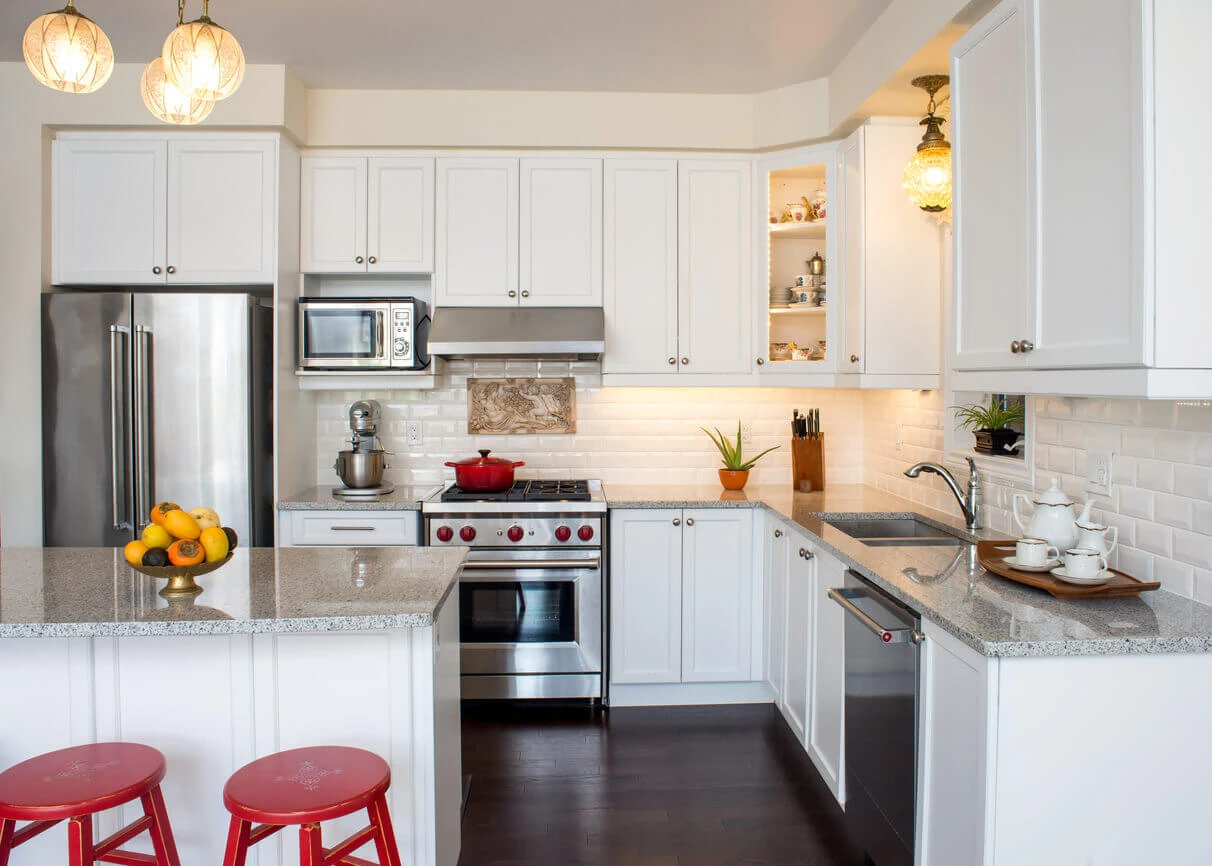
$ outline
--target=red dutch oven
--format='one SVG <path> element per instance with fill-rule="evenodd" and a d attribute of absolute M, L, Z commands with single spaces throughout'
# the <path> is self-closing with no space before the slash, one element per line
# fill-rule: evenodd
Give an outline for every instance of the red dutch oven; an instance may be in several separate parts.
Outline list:
<path fill-rule="evenodd" d="M 490 451 L 482 448 L 479 458 L 469 458 L 456 462 L 446 462 L 445 466 L 455 468 L 456 484 L 464 490 L 488 492 L 495 492 L 508 489 L 514 484 L 514 469 L 525 465 L 523 461 L 513 461 L 501 458 L 489 457 Z"/>

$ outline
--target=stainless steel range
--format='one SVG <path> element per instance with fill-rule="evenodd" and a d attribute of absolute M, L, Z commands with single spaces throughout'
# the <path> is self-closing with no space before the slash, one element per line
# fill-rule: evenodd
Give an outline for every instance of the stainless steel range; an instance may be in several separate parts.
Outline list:
<path fill-rule="evenodd" d="M 469 699 L 562 698 L 603 698 L 604 565 L 602 540 L 606 505 L 599 482 L 522 480 L 500 493 L 467 492 L 453 485 L 422 505 L 428 545 L 464 545 L 472 548 L 459 583 L 462 697 Z"/>

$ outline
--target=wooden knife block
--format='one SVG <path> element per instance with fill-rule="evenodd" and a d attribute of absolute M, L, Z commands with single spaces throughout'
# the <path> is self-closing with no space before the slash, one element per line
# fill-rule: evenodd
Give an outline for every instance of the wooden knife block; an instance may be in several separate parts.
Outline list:
<path fill-rule="evenodd" d="M 797 492 L 811 492 L 825 489 L 824 438 L 823 433 L 814 438 L 791 440 L 792 462 L 792 476 L 793 490 Z"/>

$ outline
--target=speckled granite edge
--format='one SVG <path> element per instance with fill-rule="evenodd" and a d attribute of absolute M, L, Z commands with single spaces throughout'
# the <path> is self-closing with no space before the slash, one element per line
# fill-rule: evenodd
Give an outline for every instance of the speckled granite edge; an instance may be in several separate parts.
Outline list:
<path fill-rule="evenodd" d="M 440 484 L 425 487 L 400 485 L 391 493 L 379 498 L 360 498 L 338 497 L 332 494 L 334 487 L 321 485 L 280 500 L 275 504 L 278 512 L 311 511 L 347 511 L 351 512 L 366 511 L 420 511 L 424 500 L 437 494 L 441 489 Z"/>
<path fill-rule="evenodd" d="M 0 624 L 0 638 L 168 636 L 297 633 L 313 633 L 431 627 L 435 616 L 428 613 L 406 613 L 323 617 L 301 617 L 280 619 L 148 621 L 113 623 L 68 623 Z M 449 594 L 449 590 L 438 605 L 438 610 Z"/>
<path fill-rule="evenodd" d="M 742 499 L 738 500 L 702 500 L 686 499 L 654 500 L 633 500 L 608 498 L 608 509 L 647 510 L 674 509 L 679 508 L 712 509 L 753 509 L 770 508 L 765 503 L 759 500 Z"/>

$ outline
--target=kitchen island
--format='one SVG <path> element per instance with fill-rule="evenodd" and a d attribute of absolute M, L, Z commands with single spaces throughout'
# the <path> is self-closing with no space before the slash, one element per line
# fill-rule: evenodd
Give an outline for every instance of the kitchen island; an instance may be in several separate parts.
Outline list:
<path fill-rule="evenodd" d="M 129 569 L 120 550 L 69 548 L 0 550 L 0 666 L 5 698 L 0 721 L 0 768 L 36 754 L 84 742 L 119 740 L 142 742 L 162 750 L 169 765 L 163 788 L 183 864 L 221 863 L 228 817 L 222 802 L 222 786 L 236 768 L 264 754 L 305 745 L 338 744 L 372 749 L 390 762 L 393 776 L 389 803 L 404 862 L 434 866 L 454 866 L 458 860 L 461 787 L 457 581 L 466 552 L 465 548 L 238 549 L 227 565 L 197 580 L 205 591 L 192 597 L 165 599 L 157 594 L 163 583 Z M 52 831 L 15 850 L 11 866 L 67 862 L 65 833 Z M 297 864 L 297 834 L 282 833 L 253 848 L 250 864 Z M 334 833 L 347 835 L 362 826 L 364 815 L 334 821 Z M 101 815 L 99 831 L 106 835 L 121 826 L 117 812 Z"/>

